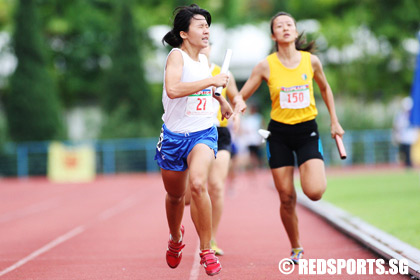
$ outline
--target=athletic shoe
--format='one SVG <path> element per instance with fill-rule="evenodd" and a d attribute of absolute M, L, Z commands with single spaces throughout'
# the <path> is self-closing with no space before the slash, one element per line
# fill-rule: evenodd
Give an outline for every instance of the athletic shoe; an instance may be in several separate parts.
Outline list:
<path fill-rule="evenodd" d="M 299 264 L 299 260 L 301 259 L 303 254 L 304 254 L 304 252 L 303 248 L 292 248 L 290 260 L 295 264 Z"/>
<path fill-rule="evenodd" d="M 224 251 L 220 248 L 217 245 L 217 244 L 216 240 L 212 239 L 210 243 L 211 245 L 211 249 L 215 251 L 215 254 L 219 256 L 223 256 L 224 255 Z"/>
<path fill-rule="evenodd" d="M 206 273 L 211 276 L 218 274 L 221 271 L 222 267 L 218 259 L 215 255 L 214 251 L 210 249 L 211 250 L 204 250 L 200 252 L 200 255 L 201 259 L 200 264 L 204 266 Z"/>
<path fill-rule="evenodd" d="M 184 235 L 184 226 L 181 226 L 181 238 L 179 242 L 174 242 L 171 235 L 168 242 L 168 246 L 166 254 L 166 260 L 168 265 L 172 268 L 176 268 L 179 264 L 181 262 L 182 256 L 182 250 L 185 246 L 185 244 L 182 244 L 183 239 Z"/>

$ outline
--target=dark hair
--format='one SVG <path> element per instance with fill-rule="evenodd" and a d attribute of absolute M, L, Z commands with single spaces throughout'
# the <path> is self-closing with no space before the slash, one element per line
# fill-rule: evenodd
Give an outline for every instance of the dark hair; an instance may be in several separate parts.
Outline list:
<path fill-rule="evenodd" d="M 314 40 L 313 40 L 308 43 L 307 44 L 306 37 L 303 32 L 298 35 L 298 37 L 295 41 L 295 45 L 297 50 L 307 51 L 313 53 L 316 49 L 316 45 Z M 278 12 L 276 15 L 271 18 L 270 26 L 271 30 L 271 34 L 274 34 L 273 29 L 274 20 L 278 17 L 281 16 L 287 16 L 293 19 L 295 25 L 296 27 L 296 21 L 293 16 L 292 17 L 289 13 L 281 11 L 283 12 Z M 278 47 L 276 43 L 276 50 L 278 50 Z"/>
<path fill-rule="evenodd" d="M 191 4 L 193 5 L 187 6 L 177 7 L 174 11 L 175 16 L 172 30 L 167 33 L 162 39 L 162 43 L 165 44 L 165 42 L 173 47 L 178 47 L 182 44 L 183 40 L 180 35 L 180 31 L 188 32 L 190 23 L 192 18 L 196 15 L 202 15 L 206 20 L 208 25 L 211 26 L 211 17 L 210 13 L 206 10 L 201 8 L 195 4 Z"/>

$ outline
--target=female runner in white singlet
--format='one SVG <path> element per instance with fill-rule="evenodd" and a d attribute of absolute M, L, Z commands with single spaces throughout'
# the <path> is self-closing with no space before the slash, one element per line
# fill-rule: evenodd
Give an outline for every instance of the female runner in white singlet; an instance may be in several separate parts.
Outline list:
<path fill-rule="evenodd" d="M 191 215 L 200 240 L 200 261 L 208 275 L 214 275 L 220 272 L 222 266 L 210 246 L 212 217 L 211 212 L 211 204 L 206 185 L 211 164 L 214 160 L 217 152 L 217 130 L 213 123 L 213 98 L 217 99 L 221 105 L 223 117 L 228 119 L 233 112 L 230 106 L 224 98 L 214 96 L 214 87 L 226 86 L 228 82 L 228 74 L 221 74 L 213 77 L 210 72 L 207 59 L 200 51 L 209 45 L 209 27 L 211 23 L 211 17 L 210 13 L 194 4 L 190 6 L 177 8 L 172 30 L 166 34 L 162 41 L 166 42 L 174 48 L 167 57 L 164 78 L 164 83 L 162 100 L 164 108 L 162 132 L 157 146 L 155 158 L 160 166 L 164 185 L 167 192 L 166 199 L 166 211 L 170 234 L 166 256 L 167 263 L 172 268 L 176 268 L 180 263 L 182 256 L 184 228 L 182 222 L 185 200 L 185 194 L 188 180 L 191 187 L 192 196 L 191 203 Z"/>

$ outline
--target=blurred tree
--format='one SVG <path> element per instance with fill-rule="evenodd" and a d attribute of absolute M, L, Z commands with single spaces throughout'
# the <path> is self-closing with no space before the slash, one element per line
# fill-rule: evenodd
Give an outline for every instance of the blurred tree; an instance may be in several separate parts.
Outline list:
<path fill-rule="evenodd" d="M 369 11 L 366 16 L 366 24 L 373 33 L 378 37 L 390 43 L 390 53 L 378 61 L 376 70 L 379 76 L 371 78 L 376 78 L 379 83 L 378 87 L 381 87 L 387 97 L 394 96 L 398 94 L 406 95 L 409 94 L 412 82 L 415 57 L 404 48 L 404 41 L 408 38 L 415 38 L 416 33 L 420 31 L 420 1 L 416 0 L 407 0 L 395 1 L 388 0 L 381 1 L 381 5 L 376 5 L 371 1 L 365 1 L 363 6 L 365 11 Z M 382 48 L 378 50 L 382 53 Z M 366 63 L 370 63 L 369 59 Z"/>
<path fill-rule="evenodd" d="M 151 121 L 156 114 L 153 114 L 154 109 L 152 93 L 145 78 L 144 63 L 144 57 L 140 55 L 143 51 L 143 45 L 138 43 L 145 41 L 146 35 L 142 30 L 137 31 L 134 24 L 131 9 L 131 2 L 124 0 L 121 5 L 120 9 L 120 15 L 117 27 L 118 31 L 114 41 L 115 42 L 111 57 L 112 65 L 107 74 L 104 92 L 101 97 L 103 101 L 103 108 L 109 119 L 118 116 L 119 123 L 114 120 L 107 123 L 113 127 L 113 137 L 120 137 L 123 133 L 124 137 L 145 136 L 143 131 L 133 129 L 130 136 L 126 134 L 128 130 L 124 127 L 130 123 L 138 124 L 141 122 L 152 125 Z M 110 130 L 105 123 L 104 131 Z M 126 131 L 120 134 L 119 131 Z"/>
<path fill-rule="evenodd" d="M 114 4 L 110 1 L 102 0 L 93 1 L 77 0 L 70 1 L 54 0 L 42 1 L 39 7 L 43 16 L 44 30 L 49 39 L 49 46 L 53 52 L 53 63 L 56 70 L 61 97 L 66 107 L 72 107 L 80 104 L 95 103 L 99 100 L 100 96 L 105 72 L 109 65 L 109 57 L 112 35 L 115 28 Z"/>
<path fill-rule="evenodd" d="M 5 103 L 9 133 L 13 141 L 47 140 L 56 139 L 63 136 L 63 126 L 61 112 L 61 108 L 56 88 L 47 63 L 44 40 L 38 18 L 34 0 L 20 0 L 16 15 L 16 21 L 15 32 L 13 37 L 14 43 L 14 48 L 18 61 L 18 66 L 10 81 L 10 93 L 6 96 Z"/>
<path fill-rule="evenodd" d="M 338 89 L 343 94 L 365 100 L 377 100 L 383 102 L 391 99 L 397 95 L 405 95 L 409 92 L 412 81 L 413 62 L 414 56 L 403 47 L 404 41 L 408 38 L 414 38 L 416 33 L 420 28 L 420 2 L 413 0 L 391 1 L 364 1 L 357 5 L 352 1 L 348 0 L 339 2 L 329 7 L 333 12 L 334 18 L 330 15 L 326 18 L 319 16 L 322 27 L 320 31 L 328 41 L 327 49 L 321 50 L 325 52 L 332 47 L 337 47 L 342 51 L 340 60 L 329 66 L 334 69 L 333 73 L 340 82 Z M 341 19 L 337 25 L 337 18 Z M 356 56 L 349 60 L 351 56 Z"/>
<path fill-rule="evenodd" d="M 181 6 L 188 6 L 192 4 L 192 2 L 188 0 L 175 0 L 173 1 L 176 7 Z"/>
<path fill-rule="evenodd" d="M 111 113 L 120 104 L 125 104 L 130 107 L 129 114 L 129 118 L 138 118 L 142 113 L 140 109 L 143 105 L 146 110 L 147 103 L 142 101 L 147 100 L 147 96 L 149 89 L 144 77 L 143 62 L 143 58 L 139 55 L 141 45 L 138 44 L 138 33 L 135 29 L 132 14 L 126 0 L 124 0 L 120 10 L 120 18 L 117 24 L 118 30 L 114 41 L 114 45 L 111 56 L 112 65 L 107 74 L 106 87 L 102 96 L 106 113 Z M 141 37 L 145 36 L 140 32 Z"/>
<path fill-rule="evenodd" d="M 209 10 L 212 16 L 212 22 L 219 21 L 219 22 L 224 18 L 222 9 L 224 5 L 221 0 L 202 0 L 197 2 L 185 0 L 136 0 L 134 12 L 141 15 L 142 21 L 149 26 L 162 24 L 166 24 L 168 25 L 172 24 L 173 12 L 176 7 L 183 6 L 187 6 L 195 3 L 202 8 Z"/>
<path fill-rule="evenodd" d="M 12 24 L 12 19 L 13 21 L 12 14 L 13 14 L 12 11 L 15 5 L 15 3 L 14 1 L 10 1 L 0 0 L 0 30 L 4 29 L 9 30 Z"/>
<path fill-rule="evenodd" d="M 232 27 L 238 24 L 239 20 L 239 16 L 238 9 L 239 5 L 238 4 L 238 0 L 226 0 L 222 2 L 224 3 L 223 8 L 224 21 L 227 27 Z"/>
<path fill-rule="evenodd" d="M 404 42 L 407 38 L 415 39 L 415 34 L 420 28 L 420 0 L 402 0 L 398 1 L 386 0 L 379 1 L 333 0 L 257 0 L 202 0 L 198 4 L 212 13 L 212 23 L 225 23 L 228 27 L 240 24 L 251 24 L 269 20 L 279 10 L 290 12 L 297 20 L 316 19 L 321 27 L 317 33 L 308 33 L 308 37 L 320 39 L 318 55 L 323 59 L 325 70 L 335 93 L 365 100 L 387 101 L 396 94 L 407 94 L 411 86 L 415 56 L 405 48 Z M 100 99 L 108 76 L 107 71 L 115 61 L 110 58 L 112 39 L 117 27 L 114 7 L 121 1 L 101 0 L 37 0 L 37 4 L 44 33 L 50 39 L 46 49 L 51 51 L 53 56 L 51 61 L 47 61 L 54 69 L 57 77 L 61 101 L 67 108 L 86 102 L 96 104 Z M 172 21 L 174 8 L 180 5 L 191 4 L 183 0 L 132 0 L 131 12 L 133 13 L 136 30 L 136 37 L 141 45 L 140 58 L 145 62 L 153 50 L 150 45 L 146 44 L 139 32 L 144 32 L 149 26 L 161 24 L 170 25 Z M 10 15 L 18 1 L 14 0 L 0 0 L 0 30 L 10 32 L 16 24 Z M 364 44 L 365 47 L 360 55 L 350 60 L 347 50 L 356 49 Z M 153 98 L 159 99 L 162 90 L 152 85 Z M 331 59 L 331 53 L 339 53 L 340 57 L 335 61 Z M 379 44 L 365 45 L 372 38 L 376 39 Z M 361 28 L 372 33 L 372 37 L 364 36 Z M 0 94 L 4 95 L 7 89 L 1 87 Z M 118 112 L 130 110 L 126 107 Z"/>

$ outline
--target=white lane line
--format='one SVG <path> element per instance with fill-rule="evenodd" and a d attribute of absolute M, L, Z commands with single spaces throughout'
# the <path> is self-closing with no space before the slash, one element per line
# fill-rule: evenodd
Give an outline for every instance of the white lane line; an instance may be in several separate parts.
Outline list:
<path fill-rule="evenodd" d="M 18 209 L 18 210 L 0 215 L 0 224 L 3 223 L 9 222 L 9 221 L 18 219 L 31 215 L 52 209 L 60 205 L 60 199 L 55 198 L 50 200 L 35 204 L 34 204 L 22 209 Z"/>
<path fill-rule="evenodd" d="M 0 271 L 0 277 L 18 268 L 32 260 L 42 254 L 48 251 L 62 243 L 76 236 L 85 231 L 88 226 L 81 225 L 59 237 L 30 254 L 4 270 Z M 99 221 L 104 221 L 122 212 L 135 205 L 137 201 L 135 194 L 134 198 L 131 196 L 114 206 L 100 213 L 95 219 Z M 90 225 L 95 224 L 91 223 Z"/>
<path fill-rule="evenodd" d="M 199 254 L 200 250 L 200 242 L 198 239 L 197 247 L 195 251 L 192 268 L 191 268 L 189 280 L 197 280 L 199 276 L 200 262 Z"/>
<path fill-rule="evenodd" d="M 133 206 L 137 203 L 137 196 L 130 196 L 115 206 L 104 211 L 100 214 L 99 214 L 98 218 L 100 221 L 104 221 L 124 211 Z"/>
<path fill-rule="evenodd" d="M 50 250 L 60 244 L 85 231 L 85 227 L 83 226 L 79 226 L 52 241 L 41 248 L 35 251 L 29 255 L 7 268 L 2 271 L 0 271 L 0 276 L 2 276 L 16 269 L 37 257 L 42 254 Z"/>

